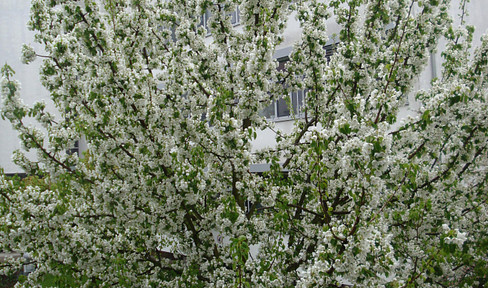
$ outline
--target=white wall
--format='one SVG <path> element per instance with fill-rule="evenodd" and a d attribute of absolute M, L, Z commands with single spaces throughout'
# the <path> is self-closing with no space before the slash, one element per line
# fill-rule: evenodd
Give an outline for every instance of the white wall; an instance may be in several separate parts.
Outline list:
<path fill-rule="evenodd" d="M 32 44 L 38 52 L 42 51 L 38 45 L 36 46 L 33 40 L 33 34 L 26 27 L 29 16 L 30 0 L 0 0 L 0 66 L 7 62 L 16 72 L 15 78 L 21 82 L 22 89 L 21 94 L 26 104 L 31 104 L 42 99 L 49 99 L 49 95 L 40 83 L 38 73 L 41 60 L 38 59 L 29 65 L 25 65 L 20 62 L 20 51 L 23 43 Z M 16 133 L 11 127 L 9 122 L 0 119 L 0 166 L 8 173 L 21 173 L 21 169 L 15 166 L 11 160 L 12 151 L 21 147 Z M 471 0 L 468 10 L 469 14 L 466 19 L 467 23 L 475 26 L 476 30 L 474 38 L 476 46 L 482 34 L 488 30 L 488 18 L 485 14 L 488 9 L 488 0 Z M 289 47 L 299 38 L 301 32 L 297 22 L 292 15 L 285 31 L 284 40 L 278 49 Z M 254 149 L 261 148 L 274 145 L 274 133 L 270 131 L 260 131 L 257 141 L 254 141 Z M 429 63 L 424 72 L 419 78 L 414 89 L 427 89 L 432 78 L 432 68 Z M 418 107 L 411 98 L 410 105 L 402 109 L 400 118 L 413 113 Z M 293 125 L 292 121 L 277 122 L 277 128 L 286 131 L 290 131 Z M 439 51 L 435 56 L 437 75 L 440 75 L 441 60 Z M 451 15 L 458 15 L 458 0 L 451 7 Z M 338 26 L 332 22 L 329 28 L 330 33 L 338 33 Z M 440 51 L 443 44 L 441 42 Z"/>
<path fill-rule="evenodd" d="M 488 33 L 488 17 L 487 13 L 488 9 L 488 0 L 470 0 L 467 7 L 467 15 L 465 15 L 464 19 L 467 25 L 471 25 L 475 27 L 475 31 L 473 37 L 473 51 L 480 43 L 480 39 L 482 35 Z M 455 27 L 460 24 L 460 17 L 459 0 L 452 2 L 457 2 L 451 4 L 450 14 L 454 17 L 454 21 Z M 440 41 L 435 61 L 437 74 L 440 78 L 440 76 L 442 61 L 440 54 L 445 47 L 445 41 Z"/>
<path fill-rule="evenodd" d="M 468 4 L 468 15 L 464 17 L 467 24 L 472 25 L 476 28 L 474 36 L 473 47 L 480 45 L 480 37 L 484 34 L 488 32 L 488 0 L 471 0 Z M 427 65 L 424 70 L 413 85 L 413 92 L 420 90 L 429 88 L 433 77 L 440 77 L 441 73 L 441 69 L 442 59 L 440 55 L 442 50 L 445 49 L 445 42 L 440 41 L 437 52 L 433 55 L 434 59 L 429 59 Z M 268 129 L 263 131 L 259 131 L 257 139 L 253 143 L 253 149 L 257 150 L 275 145 L 275 133 Z M 285 31 L 285 41 L 281 44 L 279 48 L 284 49 L 286 45 L 292 46 L 294 41 L 298 40 L 298 36 L 300 32 L 297 21 L 291 18 Z M 409 105 L 400 108 L 399 112 L 397 125 L 399 125 L 401 120 L 410 115 L 414 115 L 419 108 L 420 104 L 414 100 L 414 92 L 408 95 Z M 459 0 L 452 0 L 450 11 L 451 16 L 455 18 L 453 23 L 459 23 Z M 293 127 L 293 121 L 282 121 L 276 123 L 276 129 L 286 132 L 290 132 Z M 330 33 L 339 33 L 339 26 L 331 21 L 329 29 Z M 414 11 L 414 13 L 419 13 L 419 11 Z M 432 63 L 435 67 L 434 71 Z"/>
<path fill-rule="evenodd" d="M 29 18 L 30 0 L 0 0 L 0 65 L 3 66 L 6 62 L 14 69 L 16 73 L 14 77 L 21 82 L 21 95 L 25 103 L 29 105 L 42 99 L 49 99 L 49 95 L 39 81 L 39 67 L 42 62 L 38 59 L 28 65 L 22 64 L 20 60 L 20 53 L 22 44 L 30 44 L 38 51 L 42 51 L 39 46 L 34 43 L 33 33 L 27 29 L 27 22 Z M 20 173 L 23 171 L 11 161 L 11 156 L 13 151 L 20 148 L 20 144 L 16 131 L 14 131 L 8 121 L 0 119 L 0 165 L 6 173 Z"/>

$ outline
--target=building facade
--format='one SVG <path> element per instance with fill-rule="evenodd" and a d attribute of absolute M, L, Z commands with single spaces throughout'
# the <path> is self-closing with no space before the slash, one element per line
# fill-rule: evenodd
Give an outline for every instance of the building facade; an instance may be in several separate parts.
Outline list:
<path fill-rule="evenodd" d="M 27 27 L 30 11 L 30 0 L 1 0 L 0 5 L 0 65 L 7 63 L 16 71 L 15 78 L 21 82 L 21 95 L 26 104 L 31 105 L 38 101 L 45 101 L 49 110 L 54 112 L 56 110 L 53 104 L 49 100 L 49 94 L 41 84 L 39 78 L 39 69 L 42 59 L 38 59 L 29 65 L 22 64 L 20 60 L 23 43 L 32 45 L 39 54 L 43 47 L 34 42 L 34 34 Z M 278 100 L 262 113 L 276 122 L 276 128 L 286 132 L 291 130 L 295 119 L 300 117 L 300 108 L 306 100 L 306 91 L 296 91 L 291 97 L 291 107 L 288 107 L 285 100 Z M 0 167 L 8 174 L 16 174 L 24 172 L 14 164 L 11 156 L 14 150 L 21 148 L 17 134 L 8 121 L 0 119 Z M 476 28 L 474 36 L 474 47 L 479 43 L 481 35 L 488 30 L 488 19 L 484 15 L 488 9 L 488 2 L 484 0 L 471 0 L 468 4 L 468 14 L 465 18 L 468 25 L 472 25 Z M 442 61 L 440 54 L 444 46 L 441 40 L 438 50 L 432 53 L 429 61 L 422 75 L 417 79 L 414 90 L 428 88 L 432 79 L 438 77 L 441 69 Z M 291 47 L 301 33 L 298 21 L 291 15 L 283 36 L 284 41 L 275 52 L 276 59 L 284 61 L 291 51 Z M 253 144 L 254 150 L 275 145 L 275 137 L 272 131 L 265 130 L 258 133 L 258 137 Z M 415 101 L 412 92 L 406 99 L 405 106 L 401 108 L 398 119 L 414 114 L 418 110 L 418 105 Z M 459 23 L 459 0 L 454 0 L 451 6 L 451 14 Z M 83 141 L 79 141 L 69 152 L 76 153 L 86 148 Z M 331 21 L 328 28 L 331 35 L 339 34 L 339 26 Z M 240 29 L 238 10 L 232 16 L 232 23 L 236 29 Z M 334 41 L 333 37 L 327 44 L 332 54 Z M 202 25 L 205 25 L 207 18 L 211 15 L 202 15 Z M 212 41 L 211 33 L 208 34 L 208 43 Z M 413 13 L 419 12 L 414 9 Z"/>

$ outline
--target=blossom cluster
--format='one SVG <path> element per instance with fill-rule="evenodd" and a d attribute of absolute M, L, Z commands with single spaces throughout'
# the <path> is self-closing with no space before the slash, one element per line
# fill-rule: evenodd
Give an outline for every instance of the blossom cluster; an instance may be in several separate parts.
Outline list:
<path fill-rule="evenodd" d="M 14 159 L 32 178 L 14 183 L 0 176 L 0 251 L 28 251 L 38 266 L 19 286 L 31 287 L 53 278 L 63 287 L 409 287 L 474 287 L 488 283 L 487 243 L 488 91 L 488 38 L 471 54 L 472 28 L 453 28 L 448 12 L 449 1 L 393 0 L 266 1 L 248 0 L 131 0 L 33 0 L 29 25 L 46 54 L 41 57 L 29 46 L 23 48 L 23 62 L 42 61 L 41 80 L 62 117 L 56 118 L 40 103 L 28 108 L 20 99 L 20 86 L 8 65 L 2 69 L 2 117 L 9 120 L 18 132 L 24 151 L 38 151 L 36 161 L 17 151 Z M 296 89 L 306 91 L 301 119 L 297 116 L 290 131 L 280 131 L 261 111 Z M 424 69 L 429 56 L 442 37 L 446 43 L 442 76 L 425 91 L 414 91 L 415 82 Z M 283 42 L 287 25 L 293 20 L 300 24 L 300 34 L 282 70 L 273 55 Z M 400 123 L 397 116 L 407 94 L 415 96 L 421 107 L 418 113 Z M 272 131 L 276 145 L 261 149 L 255 148 L 263 131 Z M 79 157 L 66 152 L 79 139 L 86 141 L 87 150 Z M 240 26 L 233 27 L 230 17 L 239 6 Z M 270 170 L 252 174 L 251 165 L 266 164 Z M 25 124 L 28 117 L 38 120 L 44 130 Z M 332 57 L 323 47 L 336 38 Z M 329 26 L 340 26 L 339 35 L 330 35 Z M 204 28 L 201 15 L 210 15 Z"/>

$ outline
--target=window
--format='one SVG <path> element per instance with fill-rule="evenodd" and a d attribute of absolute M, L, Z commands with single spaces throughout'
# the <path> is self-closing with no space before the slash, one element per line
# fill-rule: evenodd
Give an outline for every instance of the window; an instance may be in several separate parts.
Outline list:
<path fill-rule="evenodd" d="M 240 24 L 240 13 L 239 6 L 237 6 L 235 10 L 230 14 L 231 20 L 231 24 L 235 26 L 236 25 Z"/>
<path fill-rule="evenodd" d="M 209 25 L 208 24 L 209 19 L 211 16 L 211 12 L 207 9 L 204 14 L 200 17 L 200 22 L 199 27 L 202 26 L 206 29 L 207 33 L 207 36 L 211 34 Z M 231 24 L 235 26 L 240 24 L 240 13 L 239 6 L 237 6 L 235 10 L 229 14 L 228 15 L 230 18 Z"/>
<path fill-rule="evenodd" d="M 174 26 L 168 29 L 167 27 L 162 26 L 158 26 L 157 29 L 159 34 L 160 32 L 163 36 L 163 39 L 167 39 L 167 35 L 170 36 L 172 42 L 176 42 L 176 27 Z M 169 41 L 170 40 L 165 40 L 166 45 Z"/>
<path fill-rule="evenodd" d="M 332 56 L 336 51 L 336 47 L 337 43 L 334 43 L 332 44 L 327 45 L 323 48 L 326 50 L 326 54 L 325 57 L 327 58 L 327 62 L 330 62 Z"/>
<path fill-rule="evenodd" d="M 278 120 L 293 117 L 303 117 L 304 109 L 304 101 L 306 93 L 306 90 L 297 90 L 299 91 L 294 91 L 287 95 L 280 98 L 264 109 L 260 114 L 264 117 Z"/>
<path fill-rule="evenodd" d="M 289 119 L 290 117 L 294 117 L 299 118 L 304 116 L 304 106 L 306 99 L 307 89 L 301 89 L 303 90 L 293 91 L 287 95 L 283 96 L 264 109 L 260 114 L 268 118 L 277 120 L 284 119 Z M 331 57 L 336 51 L 336 43 L 334 43 L 323 47 L 326 51 L 326 57 L 328 62 L 330 61 Z M 285 69 L 285 64 L 289 59 L 288 57 L 284 57 L 278 60 L 278 70 L 281 71 Z"/>
<path fill-rule="evenodd" d="M 210 11 L 208 10 L 206 10 L 204 14 L 200 17 L 200 22 L 199 27 L 202 26 L 206 29 L 208 35 L 210 34 L 210 30 L 208 25 L 208 21 L 211 15 Z"/>
<path fill-rule="evenodd" d="M 80 155 L 79 146 L 79 140 L 75 140 L 77 141 L 74 141 L 73 146 L 70 148 L 66 150 L 66 152 L 68 155 L 72 155 L 75 154 L 79 157 L 80 156 L 79 153 Z"/>
<path fill-rule="evenodd" d="M 286 119 L 292 117 L 299 117 L 303 116 L 304 98 L 305 100 L 306 90 L 297 90 L 299 91 L 294 91 L 287 95 L 281 97 L 263 110 L 261 113 L 261 115 L 267 118 L 276 119 Z M 278 70 L 280 71 L 285 69 L 285 65 L 288 60 L 288 57 L 283 57 L 285 58 L 278 59 Z"/>

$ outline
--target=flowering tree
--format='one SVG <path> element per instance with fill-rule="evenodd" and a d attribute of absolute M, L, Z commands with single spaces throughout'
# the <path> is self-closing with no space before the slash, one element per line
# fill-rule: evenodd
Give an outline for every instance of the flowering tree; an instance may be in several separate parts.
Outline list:
<path fill-rule="evenodd" d="M 40 102 L 29 109 L 19 99 L 19 86 L 8 66 L 3 67 L 2 114 L 16 128 L 25 149 L 38 151 L 36 162 L 16 151 L 15 163 L 39 179 L 21 187 L 6 178 L 0 178 L 0 250 L 30 252 L 38 267 L 22 284 L 28 287 L 58 274 L 58 286 L 234 287 L 482 287 L 488 274 L 487 131 L 488 37 L 471 56 L 472 27 L 452 29 L 447 0 L 394 0 L 264 1 L 62 0 L 33 0 L 30 26 L 46 53 L 38 56 L 32 48 L 23 47 L 25 63 L 42 56 L 41 79 L 62 117 L 53 117 Z M 280 131 L 260 112 L 279 98 L 295 90 L 307 90 L 302 114 L 289 134 Z M 427 91 L 415 92 L 411 88 L 441 36 L 447 40 L 442 74 Z M 278 69 L 273 53 L 282 41 L 286 23 L 295 16 L 303 30 L 284 69 Z M 418 115 L 395 125 L 402 96 L 413 92 L 421 105 Z M 333 57 L 326 56 L 327 23 L 334 22 L 342 27 Z M 267 129 L 275 131 L 276 146 L 260 150 L 252 148 L 258 133 Z M 88 149 L 81 158 L 66 152 L 76 139 L 85 138 Z M 271 169 L 263 173 L 250 173 L 250 164 L 267 163 Z M 239 5 L 241 25 L 234 29 L 229 14 Z M 25 124 L 24 117 L 33 117 L 43 126 L 42 130 Z M 19 259 L 2 265 L 4 274 L 23 261 Z M 209 15 L 207 27 L 201 24 L 203 14 Z"/>

